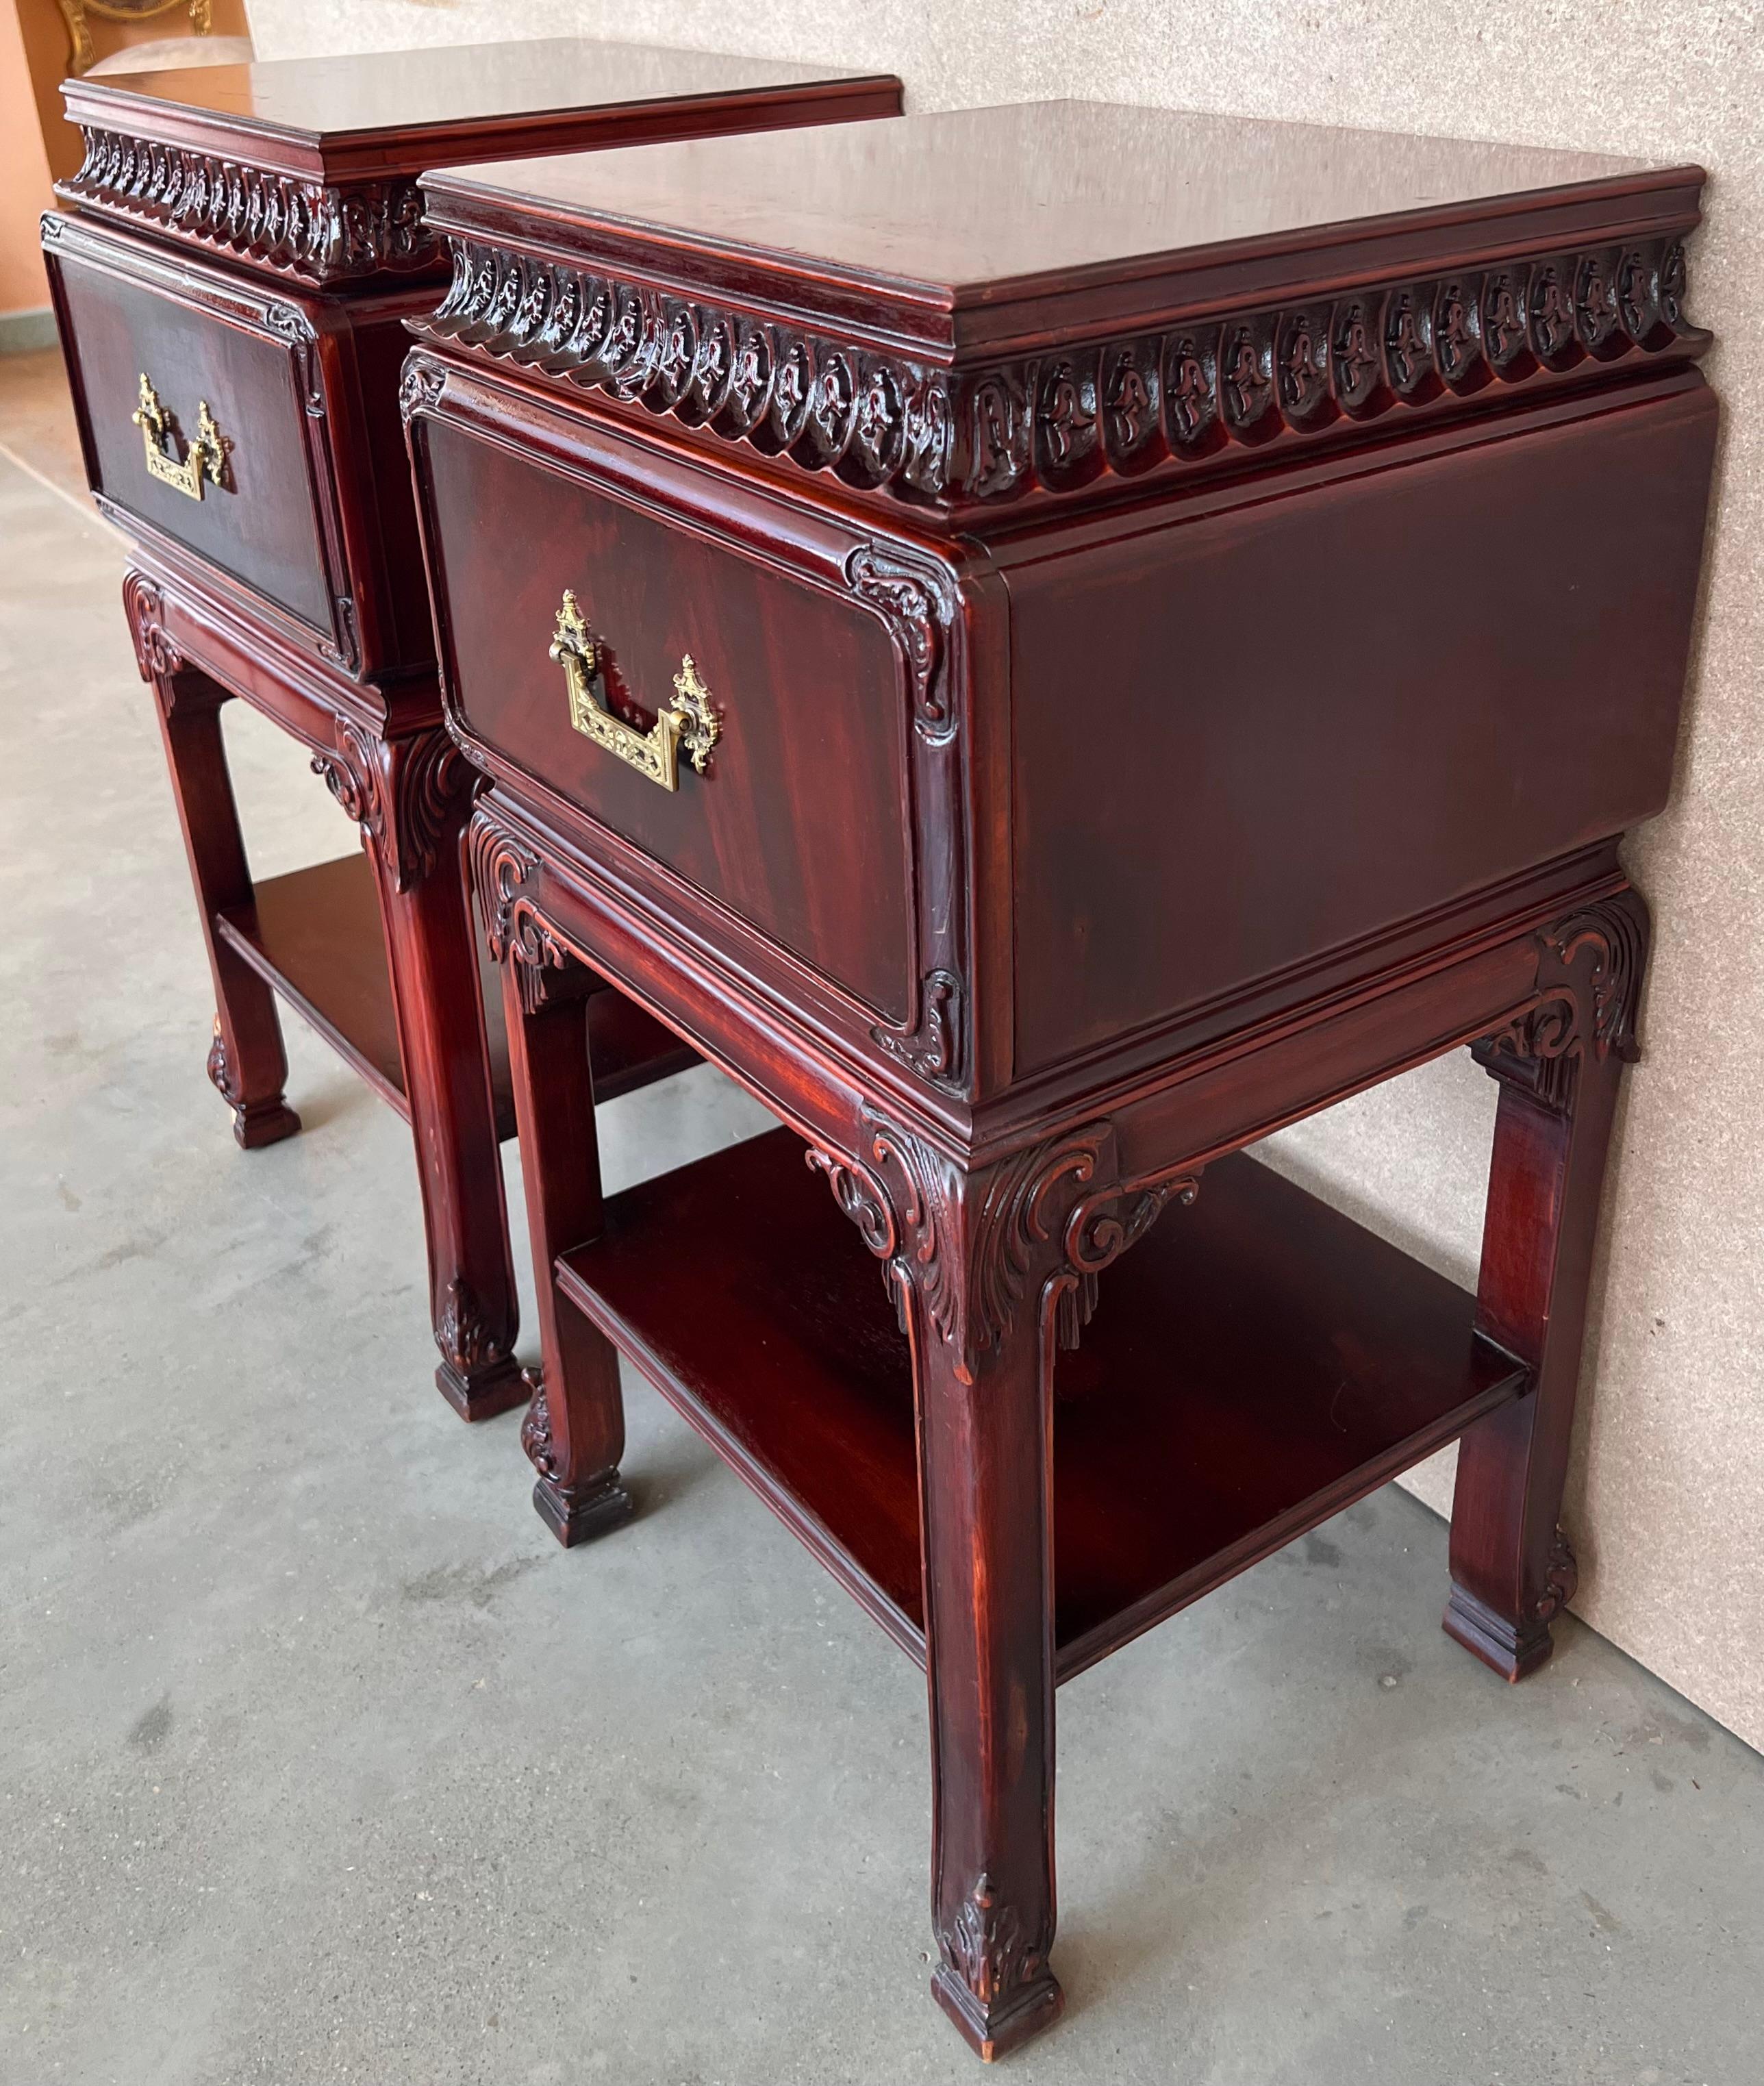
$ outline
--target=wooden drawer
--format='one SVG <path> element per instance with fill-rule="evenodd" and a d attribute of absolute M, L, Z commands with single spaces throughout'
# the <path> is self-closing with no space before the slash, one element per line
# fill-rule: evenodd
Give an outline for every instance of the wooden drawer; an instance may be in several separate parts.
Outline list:
<path fill-rule="evenodd" d="M 91 490 L 106 512 L 125 531 L 176 560 L 181 553 L 251 596 L 287 633 L 353 674 L 362 666 L 359 629 L 338 523 L 318 324 L 304 304 L 263 292 L 228 271 L 163 258 L 144 243 L 53 219 L 45 222 L 45 248 Z"/>
<path fill-rule="evenodd" d="M 591 847 L 595 828 L 614 833 L 758 930 L 877 1016 L 899 1024 L 914 1006 L 916 964 L 908 811 L 908 701 L 902 666 L 886 626 L 849 594 L 746 554 L 689 514 L 649 504 L 627 488 L 522 455 L 446 419 L 423 421 L 423 490 L 445 673 L 456 713 L 471 739 L 555 792 L 593 824 L 580 829 Z M 627 750 L 647 760 L 656 751 L 629 745 L 675 701 L 688 655 L 715 720 L 716 737 L 700 773 L 680 748 L 675 788 L 608 749 L 600 714 L 572 722 L 587 702 L 634 726 Z M 599 671 L 579 667 L 573 694 L 558 636 L 566 591 L 573 596 Z"/>

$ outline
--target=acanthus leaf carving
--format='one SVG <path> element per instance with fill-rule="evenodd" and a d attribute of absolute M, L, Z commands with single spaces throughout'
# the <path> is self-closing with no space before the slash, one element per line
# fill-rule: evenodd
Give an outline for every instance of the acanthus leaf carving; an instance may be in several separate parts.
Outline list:
<path fill-rule="evenodd" d="M 383 841 L 385 832 L 385 806 L 380 773 L 381 744 L 351 721 L 340 717 L 336 726 L 336 747 L 315 749 L 310 764 L 312 772 L 321 777 L 339 807 L 376 845 Z"/>
<path fill-rule="evenodd" d="M 450 837 L 457 846 L 461 808 L 475 792 L 481 777 L 444 729 L 423 733 L 412 742 L 394 742 L 394 804 L 389 835 L 396 888 L 402 892 L 412 889 L 434 870 L 444 841 Z"/>
<path fill-rule="evenodd" d="M 443 1358 L 457 1375 L 463 1378 L 504 1357 L 504 1351 L 491 1327 L 474 1292 L 462 1279 L 450 1280 L 444 1296 L 442 1312 L 436 1329 L 436 1343 Z"/>
<path fill-rule="evenodd" d="M 560 1462 L 556 1454 L 546 1391 L 542 1377 L 535 1372 L 527 1373 L 532 1389 L 531 1402 L 522 1420 L 520 1445 L 542 1479 L 555 1483 L 559 1478 Z"/>
<path fill-rule="evenodd" d="M 861 1160 L 814 1146 L 805 1155 L 809 1168 L 823 1174 L 841 1211 L 856 1225 L 867 1248 L 884 1265 L 884 1280 L 904 1331 L 916 1296 L 929 1330 L 953 1352 L 957 1379 L 972 1384 L 980 1359 L 1001 1344 L 1032 1284 L 1052 1289 L 1059 1344 L 1074 1348 L 1095 1307 L 1099 1274 L 1143 1236 L 1171 1201 L 1189 1205 L 1197 1193 L 1202 1169 L 1186 1164 L 1124 1182 L 1116 1173 L 1114 1131 L 1107 1121 L 1087 1125 L 975 1170 L 902 1126 L 867 1115 L 867 1149 Z"/>
<path fill-rule="evenodd" d="M 1027 1934 L 1016 1906 L 1004 1900 L 989 1874 L 983 1871 L 955 1913 L 943 1945 L 950 1965 L 981 2007 L 996 2016 L 1016 1993 L 1035 1984 L 1043 1975 L 1048 1954 L 1044 1939 Z"/>

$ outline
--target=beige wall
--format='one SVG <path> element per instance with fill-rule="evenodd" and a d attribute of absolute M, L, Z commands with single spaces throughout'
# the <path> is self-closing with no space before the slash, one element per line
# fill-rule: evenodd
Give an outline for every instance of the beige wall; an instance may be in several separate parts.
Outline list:
<path fill-rule="evenodd" d="M 19 21 L 6 0 L 0 0 L 0 315 L 46 305 L 49 293 L 40 258 L 37 226 L 39 217 L 51 201 L 49 170 L 38 121 L 33 87 Z"/>
<path fill-rule="evenodd" d="M 1673 807 L 1630 845 L 1631 871 L 1654 906 L 1658 943 L 1644 1017 L 1645 1062 L 1629 1079 L 1588 1360 L 1597 1395 L 1583 1416 L 1567 1513 L 1583 1562 L 1579 1611 L 1606 1634 L 1757 1745 L 1764 1745 L 1764 333 L 1753 313 L 1764 237 L 1764 8 L 1635 0 L 1537 0 L 1465 10 L 1396 0 L 1297 5 L 1240 0 L 876 0 L 839 9 L 794 0 L 745 11 L 691 0 L 251 0 L 259 49 L 270 56 L 573 32 L 897 70 L 916 109 L 1071 95 L 1699 160 L 1711 170 L 1708 224 L 1692 251 L 1693 313 L 1722 338 L 1708 371 L 1725 400 L 1727 429 L 1701 645 Z M 1493 1086 L 1460 1056 L 1315 1121 L 1279 1140 L 1279 1161 L 1462 1279 L 1474 1267 Z M 1443 1504 L 1443 1473 L 1428 1469 L 1416 1488 Z"/>

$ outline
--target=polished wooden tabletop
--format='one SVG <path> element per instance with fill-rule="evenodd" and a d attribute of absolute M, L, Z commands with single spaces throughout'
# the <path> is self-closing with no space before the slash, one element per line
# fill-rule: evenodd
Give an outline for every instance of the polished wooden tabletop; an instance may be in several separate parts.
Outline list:
<path fill-rule="evenodd" d="M 362 132 L 439 129 L 520 115 L 644 104 L 851 78 L 840 69 L 577 38 L 561 38 L 108 75 L 78 83 L 81 98 L 168 107 L 221 117 L 241 128 L 335 142 Z"/>
<path fill-rule="evenodd" d="M 1487 206 L 1595 185 L 1605 191 L 1660 182 L 1643 162 L 1616 157 L 1077 101 L 950 111 L 828 129 L 707 139 L 643 149 L 457 168 L 433 187 L 445 199 L 470 189 L 530 203 L 580 226 L 656 228 L 703 249 L 751 258 L 811 259 L 824 275 L 888 281 L 960 304 L 1029 279 L 1071 275 L 1189 249 L 1273 241 L 1292 247 L 1333 224 L 1425 214 L 1490 215 Z"/>

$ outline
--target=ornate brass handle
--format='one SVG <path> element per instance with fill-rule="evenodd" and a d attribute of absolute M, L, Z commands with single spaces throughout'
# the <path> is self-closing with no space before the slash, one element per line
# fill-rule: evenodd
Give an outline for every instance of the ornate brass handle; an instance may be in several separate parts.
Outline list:
<path fill-rule="evenodd" d="M 232 445 L 215 422 L 207 400 L 199 401 L 198 432 L 181 463 L 167 451 L 167 441 L 172 433 L 171 421 L 146 372 L 139 376 L 138 405 L 130 419 L 142 430 L 146 466 L 150 475 L 195 500 L 202 500 L 204 480 L 221 487 L 227 453 Z"/>
<path fill-rule="evenodd" d="M 683 655 L 681 671 L 674 677 L 676 700 L 659 713 L 652 729 L 644 734 L 616 717 L 595 696 L 590 683 L 601 674 L 600 646 L 583 616 L 574 594 L 565 590 L 549 655 L 564 667 L 572 726 L 665 790 L 678 790 L 679 756 L 682 748 L 696 772 L 705 773 L 710 753 L 720 734 L 720 722 L 691 655 Z"/>

